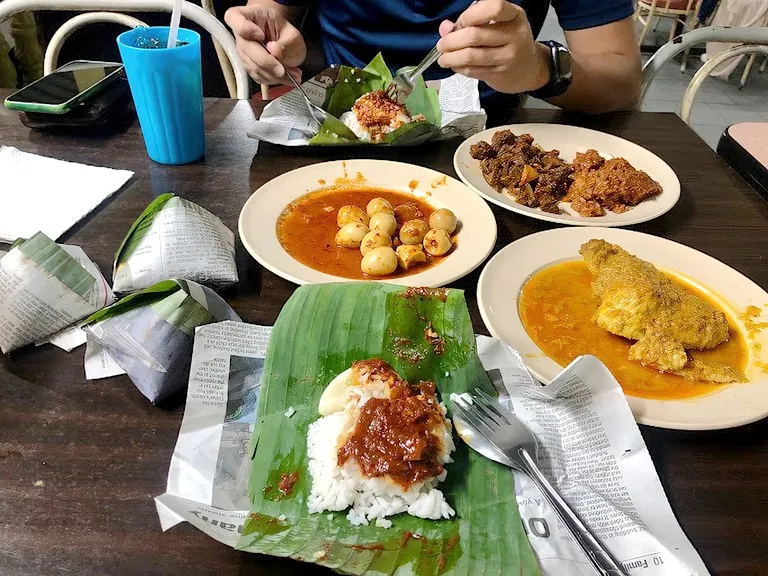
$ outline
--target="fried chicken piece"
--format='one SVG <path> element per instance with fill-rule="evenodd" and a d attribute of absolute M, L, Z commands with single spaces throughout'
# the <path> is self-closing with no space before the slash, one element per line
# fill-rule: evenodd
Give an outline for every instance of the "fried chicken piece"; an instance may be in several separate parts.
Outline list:
<path fill-rule="evenodd" d="M 630 348 L 629 358 L 662 371 L 717 381 L 730 377 L 723 368 L 703 362 L 691 360 L 686 351 L 711 349 L 729 339 L 729 327 L 725 315 L 701 298 L 683 290 L 649 263 L 628 253 L 620 247 L 601 240 L 591 240 L 580 247 L 580 252 L 593 276 L 592 293 L 600 302 L 592 320 L 598 326 L 614 334 L 638 341 Z"/>
<path fill-rule="evenodd" d="M 571 204 L 571 207 L 580 215 L 584 217 L 596 217 L 605 215 L 605 211 L 598 201 L 592 200 L 587 200 L 581 197 L 577 197 Z"/>
<path fill-rule="evenodd" d="M 623 213 L 628 211 L 632 208 L 631 207 L 624 204 L 613 204 L 606 206 L 607 209 L 617 214 Z"/>
<path fill-rule="evenodd" d="M 490 143 L 483 141 L 477 143 L 470 146 L 470 154 L 473 159 L 480 160 L 484 160 L 488 158 L 495 158 L 497 154 L 496 150 Z"/>
<path fill-rule="evenodd" d="M 605 159 L 594 149 L 589 149 L 585 152 L 580 152 L 576 154 L 572 164 L 575 172 L 594 170 L 599 169 L 605 163 Z"/>
<path fill-rule="evenodd" d="M 733 382 L 746 382 L 747 380 L 744 374 L 729 365 L 717 362 L 706 362 L 692 358 L 688 362 L 683 369 L 670 372 L 687 380 L 704 381 L 715 383 L 725 384 Z"/>
<path fill-rule="evenodd" d="M 579 197 L 589 200 L 596 200 L 606 207 L 613 205 L 635 206 L 641 202 L 662 192 L 661 186 L 644 172 L 636 169 L 624 158 L 615 158 L 606 161 L 598 170 L 584 170 L 578 171 L 574 174 L 573 183 L 567 193 L 567 200 L 572 201 Z"/>

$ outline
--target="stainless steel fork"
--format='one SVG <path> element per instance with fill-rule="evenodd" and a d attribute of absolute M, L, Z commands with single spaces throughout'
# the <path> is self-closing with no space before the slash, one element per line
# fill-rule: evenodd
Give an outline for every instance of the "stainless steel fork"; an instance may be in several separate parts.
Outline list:
<path fill-rule="evenodd" d="M 489 458 L 526 474 L 532 479 L 586 555 L 596 572 L 603 576 L 627 576 L 626 572 L 592 532 L 571 509 L 538 468 L 538 446 L 535 436 L 518 418 L 477 387 L 474 394 L 468 394 L 470 401 L 463 396 L 452 395 L 454 423 L 460 436 L 470 447 Z"/>
<path fill-rule="evenodd" d="M 397 102 L 404 103 L 405 99 L 410 95 L 414 88 L 414 84 L 417 78 L 433 64 L 439 59 L 442 54 L 435 46 L 417 66 L 404 68 L 394 77 L 392 81 L 386 89 L 386 93 L 389 97 Z"/>
<path fill-rule="evenodd" d="M 319 131 L 328 115 L 326 111 L 313 103 L 311 101 L 306 93 L 298 82 L 289 74 L 288 75 L 287 68 L 285 75 L 287 77 L 294 87 L 300 93 L 304 100 L 311 117 L 317 126 Z M 262 47 L 267 50 L 265 43 L 263 41 L 259 41 Z"/>
<path fill-rule="evenodd" d="M 417 66 L 404 68 L 394 77 L 392 81 L 386 89 L 386 94 L 392 99 L 402 104 L 408 96 L 413 92 L 415 80 L 442 56 L 436 45 Z M 458 21 L 454 26 L 453 31 L 459 30 L 463 27 Z M 476 0 L 471 3 L 474 4 L 480 0 Z"/>

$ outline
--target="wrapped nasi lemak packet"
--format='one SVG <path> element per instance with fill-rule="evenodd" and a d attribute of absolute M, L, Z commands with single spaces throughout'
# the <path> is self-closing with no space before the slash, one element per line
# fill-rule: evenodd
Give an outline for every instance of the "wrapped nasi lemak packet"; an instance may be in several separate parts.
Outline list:
<path fill-rule="evenodd" d="M 115 298 L 98 268 L 78 246 L 59 245 L 39 231 L 30 238 L 17 240 L 10 251 L 0 259 L 0 350 L 5 353 L 28 344 L 39 342 L 110 304 Z"/>
<path fill-rule="evenodd" d="M 185 278 L 218 290 L 238 282 L 238 276 L 235 258 L 235 238 L 233 232 L 226 227 L 221 220 L 202 207 L 171 193 L 160 196 L 152 202 L 132 225 L 117 252 L 113 272 L 113 290 L 119 293 L 127 293 L 146 288 L 168 278 Z"/>
<path fill-rule="evenodd" d="M 225 320 L 241 321 L 239 317 L 226 302 L 211 289 L 188 280 L 177 279 L 162 281 L 148 288 L 132 294 L 88 318 L 82 329 L 103 348 L 126 373 L 143 395 L 155 405 L 187 385 L 193 347 L 195 327 Z"/>

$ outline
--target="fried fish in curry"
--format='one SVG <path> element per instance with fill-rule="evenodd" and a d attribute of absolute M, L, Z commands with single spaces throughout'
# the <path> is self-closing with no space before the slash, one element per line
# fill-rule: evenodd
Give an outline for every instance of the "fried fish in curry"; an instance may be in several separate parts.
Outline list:
<path fill-rule="evenodd" d="M 687 350 L 704 350 L 713 348 L 729 339 L 729 327 L 725 314 L 703 299 L 680 288 L 651 264 L 628 253 L 620 247 L 599 239 L 593 239 L 582 245 L 580 251 L 593 277 L 592 292 L 600 303 L 593 317 L 593 322 L 611 333 L 638 341 L 630 348 L 629 358 L 651 367 L 690 379 L 725 383 L 744 380 L 744 376 L 729 366 L 694 360 L 689 357 Z"/>

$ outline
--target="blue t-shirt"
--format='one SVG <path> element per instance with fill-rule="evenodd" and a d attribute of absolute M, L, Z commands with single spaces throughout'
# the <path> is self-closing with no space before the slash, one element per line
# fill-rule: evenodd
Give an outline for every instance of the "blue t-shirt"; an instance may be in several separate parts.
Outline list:
<path fill-rule="evenodd" d="M 276 0 L 283 4 L 293 6 L 311 6 L 316 9 L 326 64 L 344 64 L 362 67 L 378 53 L 382 52 L 386 62 L 393 69 L 416 64 L 433 48 L 439 38 L 438 26 L 445 18 L 454 21 L 471 4 L 471 0 L 372 0 L 366 1 L 344 0 Z M 604 25 L 630 16 L 633 12 L 633 0 L 551 0 L 564 30 L 575 30 Z M 539 0 L 513 0 L 525 9 L 535 38 L 542 27 L 550 2 Z M 424 75 L 428 78 L 439 78 L 452 73 L 435 65 Z"/>

